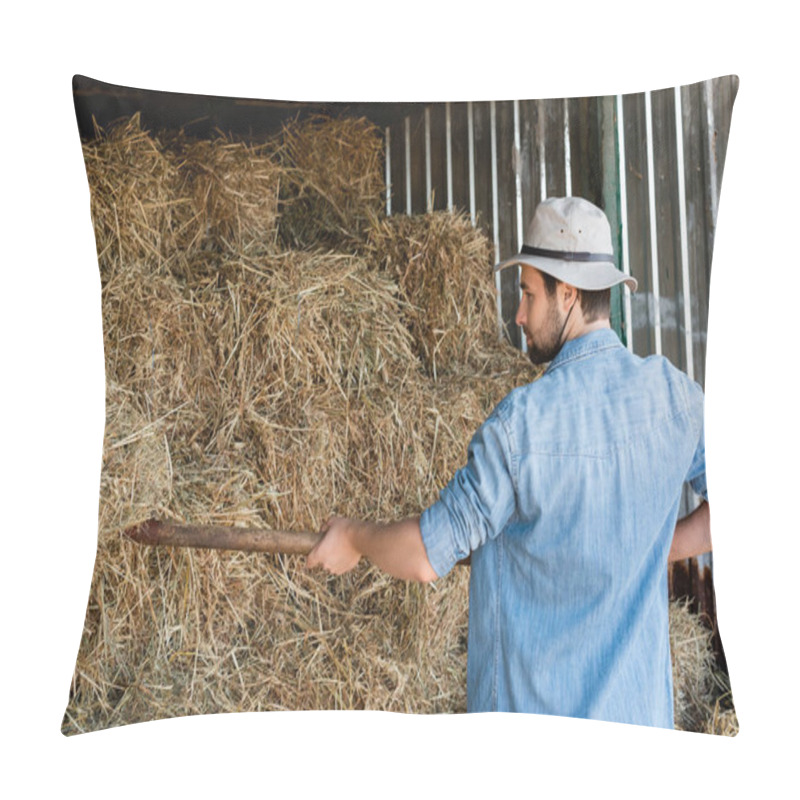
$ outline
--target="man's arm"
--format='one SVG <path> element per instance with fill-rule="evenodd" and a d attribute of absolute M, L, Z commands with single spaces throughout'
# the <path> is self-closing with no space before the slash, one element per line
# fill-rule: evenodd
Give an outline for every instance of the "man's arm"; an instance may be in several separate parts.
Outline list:
<path fill-rule="evenodd" d="M 341 574 L 354 568 L 363 556 L 382 570 L 397 578 L 422 582 L 433 581 L 438 577 L 430 564 L 421 534 L 419 518 L 411 518 L 389 524 L 380 524 L 333 516 L 322 527 L 323 538 L 311 551 L 307 558 L 307 567 L 312 568 L 321 567 L 334 574 Z"/>
<path fill-rule="evenodd" d="M 669 562 L 687 559 L 712 550 L 710 531 L 710 512 L 708 502 L 704 501 L 697 509 L 677 522 L 672 544 L 668 558 Z"/>

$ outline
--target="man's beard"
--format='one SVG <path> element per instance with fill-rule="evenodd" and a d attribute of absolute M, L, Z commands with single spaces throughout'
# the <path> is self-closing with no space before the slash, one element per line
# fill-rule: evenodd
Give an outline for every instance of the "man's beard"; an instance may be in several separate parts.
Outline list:
<path fill-rule="evenodd" d="M 566 315 L 560 315 L 557 306 L 553 303 L 548 312 L 546 328 L 536 341 L 527 341 L 528 357 L 534 365 L 538 366 L 552 361 L 561 349 L 563 332 L 566 325 Z"/>

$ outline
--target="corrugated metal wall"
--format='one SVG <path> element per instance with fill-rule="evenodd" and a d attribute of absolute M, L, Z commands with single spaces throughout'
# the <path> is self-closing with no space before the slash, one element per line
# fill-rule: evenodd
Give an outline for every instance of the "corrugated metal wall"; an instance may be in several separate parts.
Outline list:
<path fill-rule="evenodd" d="M 386 147 L 387 212 L 408 214 L 450 208 L 467 210 L 494 242 L 497 261 L 517 252 L 536 203 L 546 196 L 581 195 L 605 209 L 616 235 L 619 266 L 639 280 L 637 294 L 621 288 L 613 297 L 612 323 L 630 349 L 641 357 L 659 352 L 704 386 L 710 272 L 715 223 L 737 77 L 729 76 L 695 84 L 651 92 L 607 97 L 415 105 L 385 127 Z M 673 591 L 696 595 L 699 607 L 713 616 L 713 589 L 710 585 L 711 558 L 707 557 L 673 579 Z M 509 269 L 498 277 L 498 322 L 517 347 L 525 347 L 514 320 L 519 295 L 518 274 Z M 684 497 L 684 513 L 694 507 L 694 498 Z"/>

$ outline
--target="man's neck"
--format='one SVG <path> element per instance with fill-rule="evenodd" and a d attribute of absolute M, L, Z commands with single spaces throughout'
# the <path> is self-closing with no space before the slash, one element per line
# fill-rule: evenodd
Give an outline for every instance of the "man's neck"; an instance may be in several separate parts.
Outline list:
<path fill-rule="evenodd" d="M 575 325 L 569 324 L 565 338 L 565 341 L 576 339 L 598 330 L 606 329 L 610 329 L 610 321 L 607 317 L 590 322 L 585 322 L 581 319 L 575 320 Z"/>

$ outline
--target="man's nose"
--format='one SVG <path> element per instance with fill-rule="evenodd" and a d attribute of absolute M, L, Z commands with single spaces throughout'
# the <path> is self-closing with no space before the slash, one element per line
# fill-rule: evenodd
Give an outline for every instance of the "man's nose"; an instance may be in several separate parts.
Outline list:
<path fill-rule="evenodd" d="M 518 326 L 524 326 L 525 319 L 523 301 L 522 303 L 522 299 L 519 304 L 518 309 L 516 316 L 515 321 Z"/>

